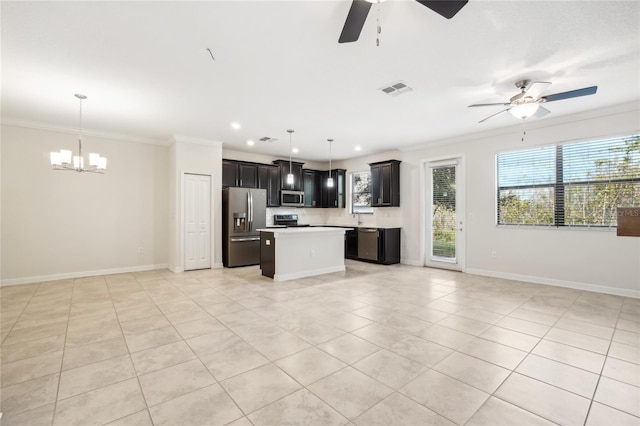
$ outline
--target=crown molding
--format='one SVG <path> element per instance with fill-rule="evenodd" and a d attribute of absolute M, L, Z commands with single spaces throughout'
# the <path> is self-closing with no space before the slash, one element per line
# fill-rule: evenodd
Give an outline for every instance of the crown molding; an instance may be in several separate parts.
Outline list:
<path fill-rule="evenodd" d="M 24 128 L 61 133 L 77 135 L 79 129 L 57 126 L 50 124 L 26 121 L 9 118 L 2 118 L 0 124 L 8 126 L 20 127 Z M 138 143 L 165 146 L 170 144 L 165 140 L 144 138 L 120 134 L 95 131 L 84 129 L 83 128 L 82 133 L 83 136 L 87 136 L 133 143 Z"/>
<path fill-rule="evenodd" d="M 630 102 L 621 104 L 558 117 L 526 122 L 526 129 L 527 131 L 547 128 L 570 123 L 574 123 L 582 121 L 630 112 L 640 111 L 640 102 Z M 506 127 L 450 137 L 399 148 L 400 151 L 407 152 L 416 151 L 437 146 L 468 142 L 486 138 L 502 136 L 517 133 L 522 133 L 522 123 L 519 123 Z M 640 119 L 637 127 L 640 129 Z"/>
<path fill-rule="evenodd" d="M 222 148 L 223 142 L 217 141 L 191 137 L 182 135 L 173 135 L 169 140 L 169 145 L 176 143 L 185 143 L 202 145 L 209 146 L 218 147 Z"/>

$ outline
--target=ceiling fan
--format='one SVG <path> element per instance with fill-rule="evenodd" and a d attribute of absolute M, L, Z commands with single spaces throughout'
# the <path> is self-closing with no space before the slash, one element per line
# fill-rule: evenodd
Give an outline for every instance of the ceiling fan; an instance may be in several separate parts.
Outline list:
<path fill-rule="evenodd" d="M 373 3 L 380 3 L 385 0 L 353 0 L 349 11 L 341 34 L 339 39 L 339 43 L 347 43 L 357 41 L 365 22 L 371 7 Z M 460 10 L 465 6 L 468 0 L 415 0 L 419 3 L 427 7 L 447 19 L 451 18 Z"/>
<path fill-rule="evenodd" d="M 497 106 L 503 106 L 507 108 L 481 120 L 480 123 L 508 111 L 517 118 L 525 119 L 532 116 L 541 117 L 550 113 L 550 111 L 540 105 L 544 103 L 595 94 L 597 90 L 597 86 L 592 86 L 580 89 L 564 92 L 543 96 L 541 95 L 551 83 L 527 80 L 520 80 L 515 83 L 516 87 L 522 91 L 511 98 L 509 102 L 499 103 L 473 104 L 468 107 Z"/>

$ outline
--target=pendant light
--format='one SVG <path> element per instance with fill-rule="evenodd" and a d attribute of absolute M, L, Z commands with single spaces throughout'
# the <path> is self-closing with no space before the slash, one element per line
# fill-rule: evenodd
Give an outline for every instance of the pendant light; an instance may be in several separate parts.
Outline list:
<path fill-rule="evenodd" d="M 69 150 L 61 150 L 58 152 L 50 152 L 50 161 L 54 170 L 68 170 L 80 172 L 103 173 L 106 171 L 107 159 L 96 153 L 89 153 L 89 167 L 87 168 L 83 167 L 85 163 L 82 154 L 82 101 L 88 98 L 84 95 L 80 94 L 73 95 L 80 100 L 79 116 L 78 155 L 73 156 L 73 163 L 72 160 L 72 152 Z"/>
<path fill-rule="evenodd" d="M 290 168 L 289 170 L 289 174 L 287 174 L 286 183 L 292 186 L 293 188 L 294 180 L 294 176 L 292 173 L 292 161 L 291 157 L 292 151 L 292 134 L 295 130 L 289 129 L 286 131 L 288 132 L 290 136 L 289 163 Z"/>
<path fill-rule="evenodd" d="M 327 139 L 327 140 L 329 143 L 330 158 L 329 171 L 329 176 L 327 180 L 327 187 L 332 188 L 334 185 L 334 181 L 332 177 L 331 162 L 332 158 L 332 154 L 331 150 L 333 139 Z"/>

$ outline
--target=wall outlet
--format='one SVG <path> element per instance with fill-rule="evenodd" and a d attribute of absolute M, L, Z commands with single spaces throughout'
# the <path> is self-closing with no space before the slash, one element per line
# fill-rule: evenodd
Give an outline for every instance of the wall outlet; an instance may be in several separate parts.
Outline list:
<path fill-rule="evenodd" d="M 497 253 L 496 251 L 492 251 L 491 254 L 491 258 L 497 258 Z"/>
<path fill-rule="evenodd" d="M 137 249 L 138 254 L 143 254 L 144 252 L 144 251 L 143 247 L 138 247 L 138 251 Z"/>
<path fill-rule="evenodd" d="M 311 250 L 309 255 L 311 256 L 309 257 L 315 257 L 315 250 Z"/>

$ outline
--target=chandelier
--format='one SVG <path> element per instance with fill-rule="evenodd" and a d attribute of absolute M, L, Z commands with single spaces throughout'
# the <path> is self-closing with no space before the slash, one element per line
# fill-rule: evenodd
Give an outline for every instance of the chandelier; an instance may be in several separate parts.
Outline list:
<path fill-rule="evenodd" d="M 79 93 L 74 95 L 80 101 L 79 116 L 78 154 L 73 157 L 72 151 L 63 149 L 58 152 L 51 152 L 50 155 L 51 164 L 54 170 L 67 170 L 81 172 L 101 173 L 102 174 L 106 172 L 107 159 L 101 156 L 97 153 L 89 153 L 88 167 L 85 169 L 85 163 L 82 154 L 82 101 L 88 97 Z"/>

